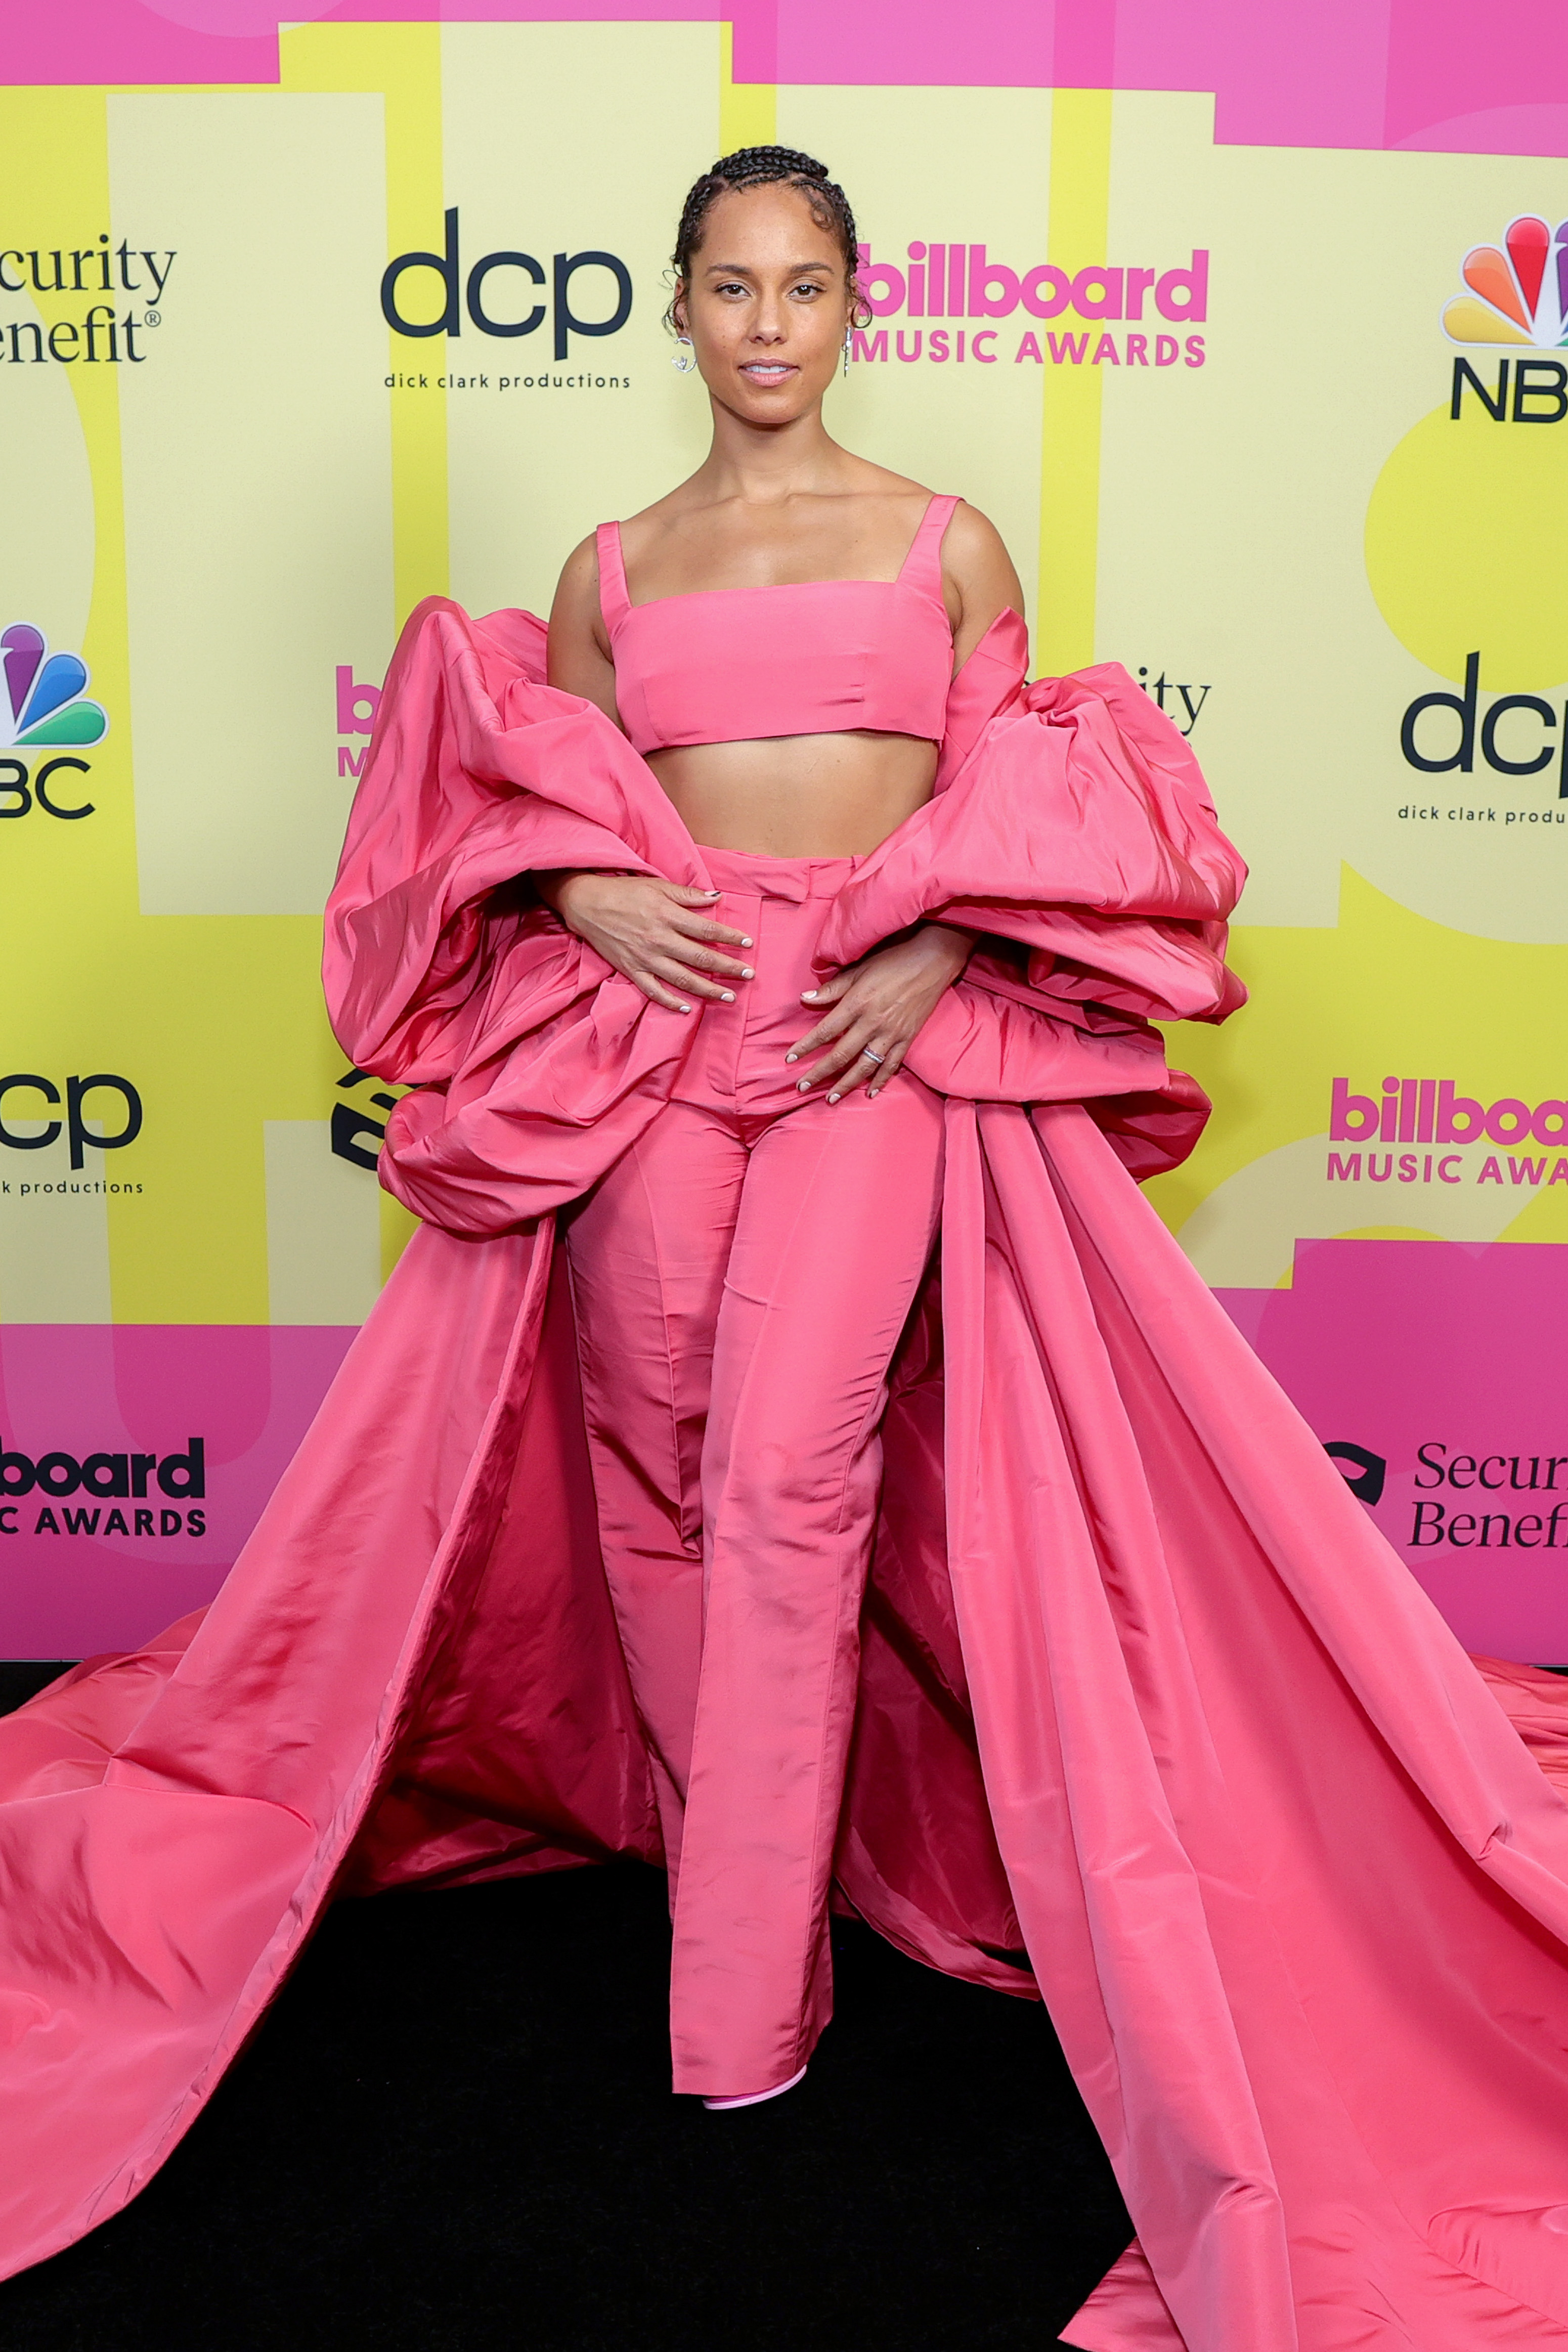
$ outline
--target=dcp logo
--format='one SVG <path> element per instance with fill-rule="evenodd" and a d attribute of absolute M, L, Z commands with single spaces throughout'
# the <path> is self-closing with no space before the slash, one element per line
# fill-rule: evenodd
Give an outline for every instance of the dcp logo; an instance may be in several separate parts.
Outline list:
<path fill-rule="evenodd" d="M 1557 726 L 1556 709 L 1538 694 L 1510 693 L 1492 698 L 1484 714 L 1479 712 L 1479 649 L 1468 654 L 1463 695 L 1438 689 L 1415 698 L 1402 715 L 1399 740 L 1403 756 L 1408 765 L 1426 774 L 1474 773 L 1478 741 L 1482 760 L 1494 772 L 1510 778 L 1537 775 L 1559 759 L 1558 797 L 1568 798 L 1568 725 L 1563 728 L 1561 742 L 1544 731 Z M 1452 724 L 1427 714 L 1452 713 L 1458 720 L 1457 740 L 1450 731 Z M 1498 739 L 1505 721 L 1508 728 L 1508 749 Z M 1540 723 L 1539 735 L 1527 724 L 1530 718 Z M 1528 714 L 1526 719 L 1515 721 L 1513 713 Z"/>
<path fill-rule="evenodd" d="M 124 1148 L 135 1140 L 142 1129 L 143 1108 L 139 1090 L 124 1076 L 103 1072 L 66 1078 L 64 1122 L 47 1114 L 61 1105 L 61 1090 L 47 1077 L 37 1073 L 16 1072 L 0 1077 L 0 1147 L 26 1153 L 48 1149 L 65 1130 L 68 1133 L 70 1167 L 79 1171 L 84 1167 L 86 1148 L 105 1151 Z M 87 1125 L 89 1099 L 100 1093 L 118 1096 L 123 1120 L 118 1132 L 96 1131 Z M 6 1114 L 39 1127 L 36 1134 L 23 1135 L 5 1123 Z M 11 1102 L 12 1096 L 39 1096 L 47 1108 L 41 1115 L 37 1106 Z M 91 1116 L 102 1119 L 104 1110 L 95 1105 Z"/>
<path fill-rule="evenodd" d="M 413 250 L 392 260 L 381 281 L 381 305 L 388 325 L 397 333 L 413 338 L 460 335 L 464 303 L 470 321 L 483 335 L 518 339 L 534 333 L 544 322 L 548 307 L 553 313 L 553 356 L 558 362 L 567 357 L 570 334 L 599 339 L 617 333 L 630 317 L 634 291 L 629 270 L 616 256 L 600 249 L 554 253 L 549 278 L 539 257 L 518 249 L 500 249 L 480 257 L 462 278 L 458 207 L 446 210 L 444 252 Z M 415 272 L 432 272 L 440 279 L 445 298 L 440 314 L 429 320 L 411 320 L 402 310 L 405 278 Z M 573 309 L 573 280 L 580 273 L 594 273 L 594 291 L 604 296 L 603 275 L 607 274 L 615 289 L 614 305 L 606 318 L 580 318 Z M 549 284 L 549 306 L 536 295 Z"/>

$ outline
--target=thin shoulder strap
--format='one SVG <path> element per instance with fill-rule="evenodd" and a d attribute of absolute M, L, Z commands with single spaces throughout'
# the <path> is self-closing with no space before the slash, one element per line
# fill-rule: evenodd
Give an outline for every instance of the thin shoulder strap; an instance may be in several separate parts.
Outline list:
<path fill-rule="evenodd" d="M 899 583 L 920 589 L 942 601 L 942 541 L 959 500 L 959 496 L 943 494 L 931 497 L 898 577 Z"/>
<path fill-rule="evenodd" d="M 606 631 L 613 635 L 632 608 L 626 583 L 618 521 L 601 523 L 596 531 L 601 613 Z"/>

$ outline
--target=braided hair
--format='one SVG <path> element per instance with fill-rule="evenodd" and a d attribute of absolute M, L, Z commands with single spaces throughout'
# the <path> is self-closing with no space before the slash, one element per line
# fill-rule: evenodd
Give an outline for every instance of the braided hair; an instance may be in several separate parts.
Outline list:
<path fill-rule="evenodd" d="M 665 324 L 674 331 L 674 301 L 689 284 L 693 258 L 700 245 L 707 217 L 717 199 L 727 191 L 781 183 L 801 191 L 817 226 L 836 238 L 844 256 L 848 294 L 858 320 L 862 306 L 856 278 L 858 265 L 858 236 L 853 214 L 844 189 L 829 177 L 826 166 L 804 152 L 775 145 L 746 147 L 717 160 L 693 184 L 684 203 L 671 258 L 678 287 L 665 315 Z"/>

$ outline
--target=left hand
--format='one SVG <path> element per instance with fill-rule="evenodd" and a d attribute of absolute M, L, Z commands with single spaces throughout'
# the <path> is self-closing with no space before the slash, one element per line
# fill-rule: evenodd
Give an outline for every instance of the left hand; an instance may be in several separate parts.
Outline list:
<path fill-rule="evenodd" d="M 974 944 L 974 935 L 955 927 L 927 924 L 899 942 L 878 950 L 802 997 L 805 1005 L 824 1014 L 785 1058 L 795 1063 L 823 1045 L 828 1048 L 799 1081 L 801 1092 L 826 1089 L 829 1101 L 837 1101 L 860 1085 L 874 1097 L 897 1072 L 910 1045 L 942 994 L 963 971 Z"/>

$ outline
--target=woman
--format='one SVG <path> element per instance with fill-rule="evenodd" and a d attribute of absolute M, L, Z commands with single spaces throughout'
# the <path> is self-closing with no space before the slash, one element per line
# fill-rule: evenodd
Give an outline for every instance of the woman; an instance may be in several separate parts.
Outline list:
<path fill-rule="evenodd" d="M 187 2126 L 331 1893 L 639 1854 L 671 1870 L 676 2085 L 725 2105 L 788 2088 L 826 2017 L 828 1891 L 931 1965 L 1047 2002 L 1140 2231 L 1063 2339 L 1091 2352 L 1434 2352 L 1568 2345 L 1568 1812 L 1450 1635 L 1135 1190 L 1189 1150 L 1207 1107 L 1165 1063 L 1151 1018 L 1220 1017 L 1237 1002 L 1220 953 L 1239 874 L 1184 742 L 1115 666 L 1028 688 L 1016 580 L 988 524 L 835 448 L 818 412 L 854 304 L 854 224 L 819 165 L 760 149 L 699 182 L 682 227 L 675 313 L 715 402 L 714 453 L 690 484 L 569 561 L 549 636 L 527 616 L 422 607 L 395 657 L 331 913 L 327 974 L 339 1035 L 360 1066 L 412 1086 L 389 1124 L 383 1178 L 425 1220 L 217 1601 L 133 1658 L 89 1664 L 0 1727 L 5 2266 L 37 2260 L 125 2201 Z"/>
<path fill-rule="evenodd" d="M 900 1066 L 908 1048 L 973 949 L 973 931 L 926 921 L 816 985 L 811 960 L 837 888 L 932 793 L 950 677 L 1023 593 L 996 531 L 973 509 L 848 455 L 827 436 L 820 414 L 856 311 L 854 224 L 842 192 L 809 160 L 784 152 L 730 158 L 695 185 L 679 227 L 672 322 L 710 394 L 714 445 L 699 473 L 627 526 L 604 526 L 567 562 L 550 622 L 549 682 L 601 708 L 647 759 L 717 886 L 705 893 L 655 877 L 579 870 L 538 885 L 568 928 L 667 1012 L 710 1008 L 668 1105 L 574 1213 L 567 1240 L 605 1563 L 653 1770 L 673 1892 L 675 2085 L 731 2106 L 792 2086 L 829 2011 L 826 1897 L 858 1681 L 858 1623 L 878 1492 L 886 1371 L 936 1236 L 942 1151 L 941 1099 Z"/>

